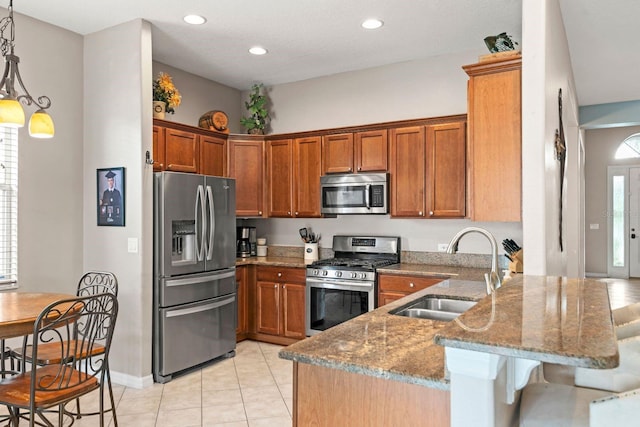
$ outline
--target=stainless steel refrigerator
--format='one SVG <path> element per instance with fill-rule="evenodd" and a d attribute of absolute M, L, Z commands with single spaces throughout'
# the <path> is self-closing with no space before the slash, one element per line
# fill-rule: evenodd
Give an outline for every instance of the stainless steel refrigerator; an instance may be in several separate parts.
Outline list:
<path fill-rule="evenodd" d="M 235 268 L 236 250 L 235 179 L 173 172 L 154 173 L 154 278 L 153 301 L 153 367 L 154 381 L 162 383 L 171 380 L 173 376 L 224 355 L 230 357 L 235 354 L 237 314 Z"/>

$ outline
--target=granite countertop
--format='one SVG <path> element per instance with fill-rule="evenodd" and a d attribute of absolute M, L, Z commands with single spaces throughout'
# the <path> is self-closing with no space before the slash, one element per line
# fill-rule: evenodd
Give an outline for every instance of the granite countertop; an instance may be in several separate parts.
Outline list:
<path fill-rule="evenodd" d="M 606 369 L 616 367 L 618 363 L 617 343 L 612 321 L 606 284 L 594 280 L 518 275 L 508 281 L 491 296 L 486 296 L 484 282 L 466 281 L 450 279 L 367 313 L 280 350 L 280 358 L 378 377 L 448 390 L 449 385 L 444 368 L 444 346 L 583 367 Z M 454 321 L 445 322 L 396 316 L 388 312 L 429 294 L 436 294 L 480 301 L 458 318 L 466 326 L 467 330 Z"/>
<path fill-rule="evenodd" d="M 519 275 L 509 281 L 495 292 L 495 298 L 487 297 L 457 319 L 473 330 L 468 332 L 453 321 L 437 331 L 434 342 L 445 346 L 588 368 L 606 369 L 618 366 L 617 342 L 612 321 L 607 285 L 596 280 L 541 276 L 523 276 Z"/>
<path fill-rule="evenodd" d="M 453 296 L 462 299 L 478 300 L 486 296 L 484 282 L 477 282 L 453 280 L 445 280 L 439 284 L 415 293 L 398 300 L 287 347 L 280 351 L 281 358 L 383 378 L 448 390 L 449 386 L 444 367 L 444 348 L 434 343 L 434 335 L 449 323 L 422 319 L 416 319 L 393 315 L 388 312 L 411 302 L 418 297 L 432 294 Z"/>
<path fill-rule="evenodd" d="M 306 261 L 301 257 L 290 257 L 269 256 L 265 257 L 256 257 L 236 258 L 236 266 L 251 265 L 277 266 L 281 267 L 304 268 L 311 262 Z"/>

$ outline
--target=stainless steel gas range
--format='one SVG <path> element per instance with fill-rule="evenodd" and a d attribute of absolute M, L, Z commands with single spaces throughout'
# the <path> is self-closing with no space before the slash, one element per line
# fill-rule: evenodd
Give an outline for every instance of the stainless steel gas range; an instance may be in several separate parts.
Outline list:
<path fill-rule="evenodd" d="M 400 237 L 378 236 L 333 236 L 333 244 L 334 258 L 322 259 L 314 262 L 306 268 L 306 335 L 311 336 L 373 309 L 377 306 L 377 268 L 399 263 L 401 251 Z"/>

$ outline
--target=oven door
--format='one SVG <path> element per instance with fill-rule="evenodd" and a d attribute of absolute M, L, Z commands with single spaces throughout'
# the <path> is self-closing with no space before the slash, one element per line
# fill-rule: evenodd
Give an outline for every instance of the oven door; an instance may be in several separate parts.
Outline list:
<path fill-rule="evenodd" d="M 314 335 L 357 316 L 372 310 L 375 306 L 375 289 L 374 282 L 354 281 L 345 281 L 328 279 L 306 278 L 306 314 L 305 323 L 307 336 Z"/>

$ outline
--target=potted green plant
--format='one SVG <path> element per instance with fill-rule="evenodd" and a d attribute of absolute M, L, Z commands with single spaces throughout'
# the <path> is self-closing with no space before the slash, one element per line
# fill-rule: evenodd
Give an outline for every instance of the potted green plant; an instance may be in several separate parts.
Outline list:
<path fill-rule="evenodd" d="M 263 134 L 269 117 L 268 111 L 266 107 L 267 99 L 263 92 L 263 83 L 253 85 L 249 94 L 249 100 L 245 102 L 245 107 L 249 113 L 248 117 L 243 116 L 240 120 L 242 126 L 244 126 L 250 134 Z"/>

